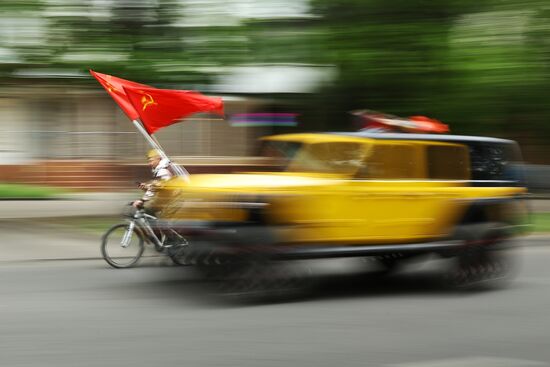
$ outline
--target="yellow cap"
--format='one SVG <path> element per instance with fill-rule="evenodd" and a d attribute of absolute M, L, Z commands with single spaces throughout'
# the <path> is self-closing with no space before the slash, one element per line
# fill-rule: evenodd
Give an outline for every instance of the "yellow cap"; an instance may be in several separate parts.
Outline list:
<path fill-rule="evenodd" d="M 146 156 L 147 156 L 148 159 L 161 157 L 161 156 L 160 152 L 156 149 L 152 149 L 148 151 Z"/>

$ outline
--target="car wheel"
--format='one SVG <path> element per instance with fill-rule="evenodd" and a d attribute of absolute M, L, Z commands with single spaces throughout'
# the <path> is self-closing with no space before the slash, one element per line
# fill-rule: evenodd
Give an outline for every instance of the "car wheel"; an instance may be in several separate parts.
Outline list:
<path fill-rule="evenodd" d="M 484 223 L 472 227 L 469 232 L 470 234 L 469 238 L 464 240 L 464 246 L 457 254 L 449 270 L 445 276 L 446 281 L 452 286 L 468 289 L 489 288 L 500 287 L 508 284 L 515 273 L 515 266 L 512 239 L 507 230 L 505 225 L 498 223 Z"/>

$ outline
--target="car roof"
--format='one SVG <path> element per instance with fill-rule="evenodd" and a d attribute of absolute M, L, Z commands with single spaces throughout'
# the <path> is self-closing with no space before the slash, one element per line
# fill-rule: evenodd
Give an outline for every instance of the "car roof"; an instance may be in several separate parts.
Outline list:
<path fill-rule="evenodd" d="M 360 132 L 325 132 L 299 133 L 281 134 L 262 137 L 262 140 L 278 141 L 276 140 L 286 141 L 295 140 L 309 143 L 324 142 L 331 136 L 338 137 L 338 140 L 343 139 L 347 139 L 360 140 L 365 139 L 388 140 L 426 141 L 465 144 L 469 145 L 478 143 L 485 144 L 505 144 L 511 146 L 515 146 L 519 145 L 515 141 L 506 139 L 490 137 L 459 135 L 435 134 L 396 133 L 358 131 Z"/>
<path fill-rule="evenodd" d="M 401 140 L 419 140 L 430 141 L 453 142 L 457 142 L 466 143 L 470 142 L 489 143 L 512 144 L 516 144 L 516 142 L 512 140 L 489 137 L 473 136 L 457 135 L 435 134 L 425 134 L 403 133 L 378 133 L 372 132 L 360 131 L 358 132 L 334 132 L 329 134 L 350 136 L 351 137 L 358 137 L 374 139 Z"/>

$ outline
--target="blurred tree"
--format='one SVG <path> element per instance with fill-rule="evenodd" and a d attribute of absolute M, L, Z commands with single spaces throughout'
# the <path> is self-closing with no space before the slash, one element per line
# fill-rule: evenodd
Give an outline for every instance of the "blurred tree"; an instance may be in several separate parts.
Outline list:
<path fill-rule="evenodd" d="M 550 8 L 545 0 L 435 0 L 309 0 L 309 9 L 281 15 L 280 11 L 294 2 L 281 2 L 258 13 L 242 14 L 222 1 L 141 0 L 92 1 L 4 0 L 0 3 L 0 78 L 14 77 L 26 69 L 54 69 L 85 72 L 90 68 L 158 86 L 198 88 L 211 81 L 212 76 L 225 71 L 226 66 L 254 63 L 298 63 L 333 65 L 338 70 L 336 82 L 318 93 L 296 97 L 291 95 L 278 97 L 306 116 L 304 129 L 351 129 L 348 111 L 358 108 L 368 108 L 401 115 L 423 114 L 448 122 L 456 133 L 493 133 L 501 131 L 528 130 L 535 136 L 550 134 L 550 106 L 545 99 L 550 79 Z M 254 3 L 243 1 L 245 8 Z"/>
<path fill-rule="evenodd" d="M 0 78 L 12 72 L 22 65 L 34 63 L 44 56 L 46 49 L 43 42 L 43 38 L 46 31 L 46 24 L 40 17 L 41 13 L 46 7 L 43 1 L 39 0 L 20 1 L 16 0 L 5 0 L 0 3 Z"/>
<path fill-rule="evenodd" d="M 125 0 L 110 2 L 84 2 L 70 1 L 62 2 L 31 0 L 25 1 L 8 0 L 0 4 L 0 35 L 12 36 L 7 41 L 0 38 L 0 76 L 11 77 L 14 70 L 43 69 L 46 76 L 49 69 L 86 72 L 90 68 L 157 85 L 185 85 L 191 87 L 209 82 L 213 68 L 229 64 L 243 62 L 246 58 L 247 40 L 244 36 L 244 28 L 240 24 L 220 26 L 212 22 L 208 24 L 185 24 L 190 17 L 186 13 L 185 2 L 178 0 L 159 0 L 154 2 L 142 0 Z M 30 43 L 24 36 L 39 25 L 41 25 L 34 35 L 35 43 Z M 25 18 L 28 22 L 21 23 L 20 18 Z"/>
<path fill-rule="evenodd" d="M 543 92 L 548 84 L 548 72 L 543 65 L 544 51 L 537 43 L 541 40 L 540 35 L 531 34 L 536 21 L 537 6 L 522 8 L 517 4 L 505 1 L 491 7 L 488 11 L 465 15 L 455 25 L 450 43 L 451 50 L 449 63 L 454 76 L 450 81 L 449 101 L 446 105 L 447 114 L 460 122 L 460 126 L 467 132 L 489 132 L 505 134 L 515 134 L 535 129 L 545 134 L 550 131 L 542 122 L 550 117 L 549 110 Z"/>
<path fill-rule="evenodd" d="M 339 78 L 333 87 L 324 91 L 316 103 L 321 109 L 315 118 L 316 121 L 325 120 L 323 125 L 349 129 L 349 117 L 345 117 L 348 111 L 359 108 L 370 108 L 403 115 L 424 114 L 436 117 L 445 117 L 444 97 L 449 91 L 452 70 L 449 63 L 449 41 L 455 21 L 462 15 L 479 8 L 476 1 L 443 0 L 435 1 L 420 1 L 399 0 L 390 2 L 382 0 L 312 0 L 315 13 L 321 16 L 325 37 L 325 51 L 317 60 L 322 63 L 334 64 L 338 67 Z"/>

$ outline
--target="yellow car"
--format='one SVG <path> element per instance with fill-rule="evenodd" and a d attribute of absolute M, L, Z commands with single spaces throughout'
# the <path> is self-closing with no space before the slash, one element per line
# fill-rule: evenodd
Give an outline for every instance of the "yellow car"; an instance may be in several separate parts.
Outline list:
<path fill-rule="evenodd" d="M 495 250 L 502 247 L 525 223 L 526 206 L 523 200 L 526 192 L 520 170 L 521 158 L 518 146 L 514 141 L 493 138 L 447 135 L 375 133 L 312 133 L 280 135 L 262 138 L 261 154 L 271 160 L 273 171 L 236 174 L 194 174 L 188 184 L 178 179 L 167 182 L 158 199 L 157 205 L 163 208 L 163 216 L 185 232 L 193 248 L 191 259 L 215 264 L 220 256 L 261 253 L 274 259 L 283 259 L 355 256 L 373 256 L 390 269 L 397 264 L 398 259 L 418 254 L 434 253 L 443 256 L 455 256 L 461 264 L 456 274 L 467 274 L 467 279 L 454 279 L 459 282 L 475 280 L 501 274 L 489 274 L 504 264 L 495 265 Z"/>

